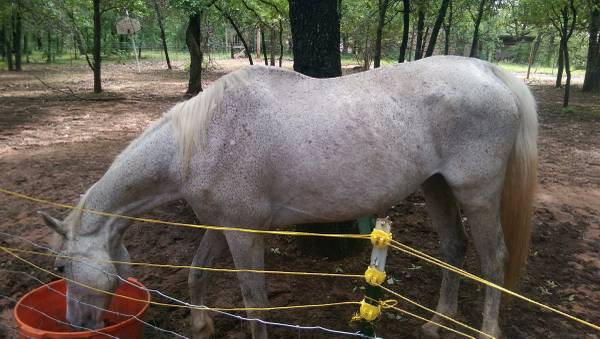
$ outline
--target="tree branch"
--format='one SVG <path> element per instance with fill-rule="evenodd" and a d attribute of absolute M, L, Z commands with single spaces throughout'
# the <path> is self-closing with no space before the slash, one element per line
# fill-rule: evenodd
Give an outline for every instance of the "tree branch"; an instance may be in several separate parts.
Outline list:
<path fill-rule="evenodd" d="M 269 26 L 268 24 L 264 22 L 258 12 L 253 8 L 248 5 L 245 0 L 241 0 L 241 1 L 244 6 L 245 7 L 254 14 L 261 25 L 265 26 Z"/>
<path fill-rule="evenodd" d="M 267 0 L 257 0 L 260 2 L 270 6 L 275 9 L 275 11 L 283 17 L 287 17 L 286 16 L 283 12 L 283 11 L 278 8 L 277 5 Z"/>
<path fill-rule="evenodd" d="M 569 6 L 573 15 L 572 20 L 571 26 L 569 31 L 567 35 L 567 38 L 570 38 L 574 30 L 576 24 L 577 14 L 576 8 L 575 8 L 573 0 L 569 0 Z"/>
<path fill-rule="evenodd" d="M 100 12 L 101 14 L 105 14 L 104 13 L 112 10 L 120 8 L 117 6 L 112 6 L 111 7 L 103 8 Z"/>

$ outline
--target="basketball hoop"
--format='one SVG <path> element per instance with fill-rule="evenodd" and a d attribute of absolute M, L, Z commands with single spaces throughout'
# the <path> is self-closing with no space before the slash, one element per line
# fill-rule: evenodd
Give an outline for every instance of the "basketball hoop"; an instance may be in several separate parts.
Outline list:
<path fill-rule="evenodd" d="M 131 17 L 127 17 L 120 19 L 116 24 L 116 26 L 117 34 L 122 35 L 131 35 L 136 33 L 141 30 L 141 25 L 139 21 L 140 20 L 129 18 Z"/>
<path fill-rule="evenodd" d="M 135 39 L 133 36 L 136 33 L 141 30 L 141 25 L 139 20 L 131 18 L 126 7 L 125 9 L 126 17 L 119 20 L 116 25 L 117 34 L 122 35 L 133 35 L 131 37 L 138 71 L 139 74 L 141 72 L 137 49 L 135 43 Z"/>

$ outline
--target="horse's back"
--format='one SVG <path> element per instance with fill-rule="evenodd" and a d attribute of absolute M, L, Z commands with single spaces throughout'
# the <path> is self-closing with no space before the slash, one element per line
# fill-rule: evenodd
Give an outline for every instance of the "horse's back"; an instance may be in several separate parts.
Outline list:
<path fill-rule="evenodd" d="M 473 167 L 470 171 L 489 162 L 489 158 L 503 159 L 509 156 L 519 119 L 514 96 L 494 75 L 490 64 L 464 58 L 441 58 L 437 57 L 332 79 L 314 79 L 289 71 L 264 67 L 255 67 L 244 69 L 245 85 L 227 89 L 208 130 L 209 145 L 205 155 L 197 154 L 197 175 L 212 190 L 244 193 L 255 198 L 266 197 L 290 219 L 297 223 L 307 216 L 319 216 L 320 220 L 350 218 L 349 211 L 358 216 L 390 205 L 413 191 L 431 175 L 452 169 L 456 166 Z M 221 198 L 236 201 L 234 195 Z"/>

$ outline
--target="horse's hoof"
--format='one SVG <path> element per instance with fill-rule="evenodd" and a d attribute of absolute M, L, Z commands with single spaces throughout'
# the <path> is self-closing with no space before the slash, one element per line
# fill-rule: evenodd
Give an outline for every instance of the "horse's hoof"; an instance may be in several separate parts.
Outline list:
<path fill-rule="evenodd" d="M 192 319 L 192 330 L 191 337 L 194 339 L 205 339 L 213 337 L 214 331 L 214 325 L 212 320 L 209 316 L 204 316 L 202 323 L 197 322 Z"/>
<path fill-rule="evenodd" d="M 438 333 L 439 326 L 429 323 L 427 323 L 418 329 L 416 335 L 417 338 L 428 339 L 439 339 L 440 337 Z"/>

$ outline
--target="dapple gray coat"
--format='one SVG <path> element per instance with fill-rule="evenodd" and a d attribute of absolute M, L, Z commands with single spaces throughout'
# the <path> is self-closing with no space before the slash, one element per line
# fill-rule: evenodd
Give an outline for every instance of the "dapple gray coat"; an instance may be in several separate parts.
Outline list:
<path fill-rule="evenodd" d="M 536 168 L 537 121 L 534 100 L 525 85 L 495 66 L 479 60 L 456 57 L 433 57 L 333 79 L 316 79 L 273 67 L 248 67 L 225 76 L 196 97 L 177 105 L 118 156 L 106 174 L 89 189 L 79 205 L 86 208 L 135 216 L 165 202 L 184 198 L 193 208 L 201 223 L 263 229 L 302 223 L 347 220 L 385 210 L 422 186 L 431 222 L 440 234 L 442 259 L 451 264 L 461 267 L 467 243 L 457 205 L 468 218 L 472 237 L 480 257 L 483 277 L 495 283 L 512 285 L 527 254 Z M 63 249 L 72 255 L 101 259 L 129 259 L 121 240 L 129 221 L 74 211 L 64 222 L 45 216 L 46 222 L 64 236 Z M 207 231 L 192 264 L 209 267 L 217 255 L 228 246 L 237 267 L 262 269 L 264 245 L 263 235 Z M 98 269 L 73 261 L 65 265 L 65 276 L 101 289 L 115 290 L 116 278 L 104 272 L 128 274 L 120 265 L 104 264 Z M 239 273 L 244 302 L 247 307 L 268 305 L 263 274 Z M 444 271 L 437 311 L 452 317 L 457 311 L 458 276 Z M 500 292 L 488 287 L 484 307 L 482 331 L 497 336 Z M 78 325 L 101 327 L 101 312 L 69 301 L 67 319 Z M 204 304 L 207 272 L 192 270 L 189 280 L 193 304 Z M 105 308 L 111 298 L 69 283 L 68 295 Z M 204 311 L 194 310 L 192 314 L 192 333 L 196 338 L 212 334 L 212 323 Z M 255 338 L 266 337 L 266 328 L 254 322 L 251 329 Z M 436 336 L 437 326 L 425 323 L 423 333 Z M 262 317 L 263 313 L 248 312 L 251 316 Z"/>

